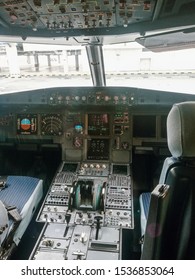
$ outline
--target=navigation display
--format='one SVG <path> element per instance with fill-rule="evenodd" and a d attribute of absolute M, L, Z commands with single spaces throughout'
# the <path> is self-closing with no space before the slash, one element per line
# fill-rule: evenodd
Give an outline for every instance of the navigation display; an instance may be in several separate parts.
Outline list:
<path fill-rule="evenodd" d="M 17 116 L 17 134 L 22 135 L 32 135 L 37 134 L 37 115 L 35 114 L 21 114 Z"/>
<path fill-rule="evenodd" d="M 88 114 L 88 135 L 95 136 L 108 136 L 110 132 L 109 129 L 109 115 L 106 113 L 102 113 L 104 114 Z"/>

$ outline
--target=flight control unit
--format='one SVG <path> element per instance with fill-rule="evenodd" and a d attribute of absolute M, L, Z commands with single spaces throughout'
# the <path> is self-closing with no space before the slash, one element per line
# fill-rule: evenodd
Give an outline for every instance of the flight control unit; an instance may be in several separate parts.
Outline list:
<path fill-rule="evenodd" d="M 133 209 L 133 198 L 130 171 L 128 164 L 111 164 L 107 162 L 69 162 L 63 161 L 56 174 L 37 217 L 37 222 L 44 223 L 43 229 L 31 254 L 30 259 L 39 260 L 47 260 L 51 259 L 58 260 L 86 260 L 107 259 L 114 260 L 121 259 L 122 252 L 123 232 L 124 229 L 132 230 L 134 226 Z"/>

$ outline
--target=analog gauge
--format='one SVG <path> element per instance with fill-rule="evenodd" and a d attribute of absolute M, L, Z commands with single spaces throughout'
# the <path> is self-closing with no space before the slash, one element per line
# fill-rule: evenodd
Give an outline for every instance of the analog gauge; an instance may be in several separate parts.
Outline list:
<path fill-rule="evenodd" d="M 41 124 L 41 131 L 42 135 L 45 135 L 58 136 L 62 135 L 63 131 L 62 116 L 59 114 L 44 114 L 46 115 L 42 115 Z"/>
<path fill-rule="evenodd" d="M 78 101 L 80 100 L 80 97 L 79 96 L 75 96 L 75 100 Z"/>

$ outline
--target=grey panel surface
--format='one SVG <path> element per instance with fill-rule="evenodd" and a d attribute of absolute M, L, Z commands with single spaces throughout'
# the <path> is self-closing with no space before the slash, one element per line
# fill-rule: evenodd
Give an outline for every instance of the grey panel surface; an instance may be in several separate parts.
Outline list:
<path fill-rule="evenodd" d="M 89 250 L 87 254 L 87 259 L 90 260 L 118 260 L 119 256 L 119 254 L 115 252 L 109 252 L 99 251 L 95 251 Z"/>

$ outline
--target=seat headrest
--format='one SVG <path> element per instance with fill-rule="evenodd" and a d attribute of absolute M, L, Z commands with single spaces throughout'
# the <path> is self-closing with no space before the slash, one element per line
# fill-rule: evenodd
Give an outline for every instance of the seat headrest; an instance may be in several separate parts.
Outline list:
<path fill-rule="evenodd" d="M 171 153 L 173 157 L 187 157 L 191 158 L 195 157 L 195 102 L 184 102 L 182 103 L 174 104 L 170 112 L 169 113 L 167 120 L 167 136 L 168 146 Z"/>

